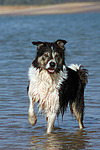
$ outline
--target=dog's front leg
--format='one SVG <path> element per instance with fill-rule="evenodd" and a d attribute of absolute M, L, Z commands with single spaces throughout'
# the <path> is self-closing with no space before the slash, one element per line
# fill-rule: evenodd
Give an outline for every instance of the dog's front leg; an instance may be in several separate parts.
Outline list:
<path fill-rule="evenodd" d="M 36 116 L 34 110 L 34 102 L 32 98 L 33 97 L 29 97 L 29 102 L 30 100 L 29 106 L 28 115 L 28 119 L 29 123 L 33 126 L 35 125 L 37 121 Z"/>
<path fill-rule="evenodd" d="M 52 132 L 52 128 L 53 128 L 56 116 L 56 113 L 49 112 L 47 116 L 47 132 L 48 134 Z"/>

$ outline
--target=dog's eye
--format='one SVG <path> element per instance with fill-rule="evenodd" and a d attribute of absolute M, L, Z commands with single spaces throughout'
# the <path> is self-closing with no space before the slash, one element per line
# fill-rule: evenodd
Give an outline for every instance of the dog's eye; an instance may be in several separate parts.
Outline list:
<path fill-rule="evenodd" d="M 43 55 L 42 59 L 45 60 L 46 60 L 47 57 L 48 59 L 49 55 L 47 53 Z"/>
<path fill-rule="evenodd" d="M 55 57 L 56 61 L 59 62 L 60 62 L 61 58 L 62 57 L 58 54 L 56 54 Z"/>
<path fill-rule="evenodd" d="M 56 58 L 60 58 L 60 55 L 58 54 L 55 55 Z"/>

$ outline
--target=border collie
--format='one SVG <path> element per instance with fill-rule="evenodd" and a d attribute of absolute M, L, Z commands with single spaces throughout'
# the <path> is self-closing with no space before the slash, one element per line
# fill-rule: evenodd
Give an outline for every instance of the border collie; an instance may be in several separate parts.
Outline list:
<path fill-rule="evenodd" d="M 71 64 L 69 67 L 66 66 L 65 61 L 65 49 L 64 45 L 68 42 L 60 39 L 55 42 L 46 42 L 37 41 L 37 42 L 33 41 L 32 44 L 37 46 L 37 54 L 29 69 L 28 75 L 29 77 L 29 84 L 27 90 L 28 90 L 29 100 L 29 106 L 28 115 L 29 115 L 28 119 L 31 125 L 33 126 L 35 125 L 37 121 L 36 116 L 34 110 L 34 104 L 38 101 L 39 113 L 42 109 L 45 114 L 47 121 L 47 133 L 51 133 L 53 128 L 56 116 L 57 114 L 57 117 L 61 111 L 62 117 L 63 117 L 65 111 L 69 103 L 70 109 L 72 114 L 74 114 L 77 119 L 79 124 L 79 128 L 82 129 L 83 127 L 84 104 L 84 89 L 87 83 L 87 79 L 88 73 L 86 69 L 85 69 L 80 65 Z"/>

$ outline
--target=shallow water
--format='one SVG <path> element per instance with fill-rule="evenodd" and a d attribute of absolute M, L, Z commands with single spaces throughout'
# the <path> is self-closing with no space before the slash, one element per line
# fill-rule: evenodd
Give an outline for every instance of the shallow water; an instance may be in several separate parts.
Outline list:
<path fill-rule="evenodd" d="M 53 15 L 31 16 L 0 16 L 0 149 L 12 150 L 17 149 L 33 149 L 48 150 L 53 149 L 62 150 L 71 149 L 75 150 L 82 149 L 89 149 L 96 150 L 100 149 L 100 18 L 100 13 L 85 13 L 83 14 L 73 14 Z M 57 118 L 56 120 L 54 129 L 51 135 L 46 135 L 46 121 L 43 114 L 39 114 L 37 117 L 38 121 L 36 125 L 33 127 L 29 124 L 28 119 L 28 107 L 29 103 L 27 93 L 28 78 L 27 76 L 28 68 L 35 56 L 36 52 L 36 47 L 33 47 L 31 43 L 33 40 L 54 41 L 60 38 L 67 40 L 69 44 L 66 44 L 66 62 L 69 66 L 70 63 L 76 63 L 84 65 L 89 71 L 89 81 L 87 87 L 85 91 L 85 110 L 84 123 L 85 127 L 83 131 L 78 130 L 78 124 L 74 116 L 72 117 L 68 108 L 62 123 L 61 115 L 59 118 L 59 124 Z M 34 111 L 38 112 L 37 105 Z"/>

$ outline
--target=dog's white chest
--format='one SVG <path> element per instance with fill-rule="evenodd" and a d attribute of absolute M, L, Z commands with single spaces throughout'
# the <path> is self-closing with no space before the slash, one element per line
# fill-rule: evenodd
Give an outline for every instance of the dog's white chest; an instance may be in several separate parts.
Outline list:
<path fill-rule="evenodd" d="M 29 69 L 29 78 L 30 82 L 29 89 L 29 96 L 31 96 L 34 102 L 39 102 L 39 111 L 41 111 L 43 109 L 46 114 L 51 111 L 52 113 L 56 113 L 58 111 L 59 105 L 59 89 L 62 82 L 64 78 L 64 76 L 62 72 L 58 74 L 54 75 L 53 74 L 51 78 L 51 75 L 45 70 L 39 71 L 39 69 L 37 69 L 32 66 Z"/>

